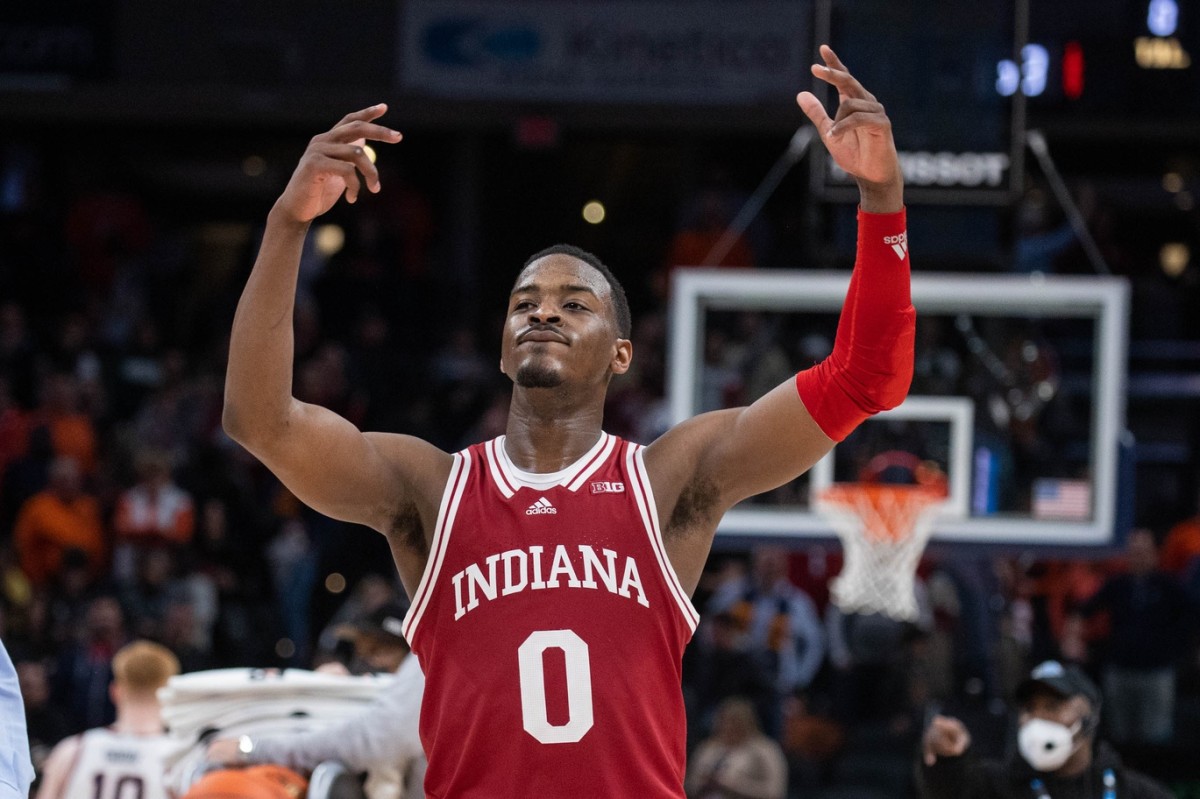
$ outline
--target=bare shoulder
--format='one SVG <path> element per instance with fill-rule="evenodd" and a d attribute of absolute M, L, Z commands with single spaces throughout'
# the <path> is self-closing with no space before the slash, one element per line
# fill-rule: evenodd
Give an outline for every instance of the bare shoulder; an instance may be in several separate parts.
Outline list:
<path fill-rule="evenodd" d="M 725 509 L 725 492 L 718 475 L 706 473 L 705 467 L 710 461 L 706 456 L 724 437 L 730 434 L 741 409 L 728 409 L 701 414 L 678 424 L 646 448 L 643 458 L 663 523 L 664 536 L 673 537 L 692 531 L 714 526 Z"/>

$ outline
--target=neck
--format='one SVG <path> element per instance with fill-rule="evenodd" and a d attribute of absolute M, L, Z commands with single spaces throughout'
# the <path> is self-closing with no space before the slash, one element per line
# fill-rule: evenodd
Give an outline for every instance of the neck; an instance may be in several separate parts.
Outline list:
<path fill-rule="evenodd" d="M 1074 777 L 1088 769 L 1091 765 L 1092 761 L 1092 743 L 1090 740 L 1084 742 L 1071 756 L 1063 766 L 1058 770 L 1058 774 L 1063 777 Z"/>
<path fill-rule="evenodd" d="M 588 451 L 600 437 L 603 418 L 603 392 L 598 398 L 590 396 L 583 400 L 569 396 L 560 389 L 528 389 L 518 386 L 514 389 L 506 431 L 506 452 L 515 465 L 522 470 L 535 473 L 555 472 L 568 466 Z"/>
<path fill-rule="evenodd" d="M 126 702 L 118 710 L 113 729 L 121 733 L 140 735 L 160 734 L 164 732 L 164 728 L 161 718 L 160 708 L 156 700 L 141 702 Z"/>

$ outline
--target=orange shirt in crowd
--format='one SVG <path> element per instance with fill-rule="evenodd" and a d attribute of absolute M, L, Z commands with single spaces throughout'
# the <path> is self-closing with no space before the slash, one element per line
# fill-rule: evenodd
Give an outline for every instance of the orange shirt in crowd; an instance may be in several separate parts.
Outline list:
<path fill-rule="evenodd" d="M 154 542 L 184 544 L 191 540 L 195 526 L 195 516 L 193 503 L 188 493 L 173 484 L 168 483 L 154 489 L 144 484 L 139 484 L 121 494 L 117 503 L 114 525 L 118 538 L 130 541 Z"/>
<path fill-rule="evenodd" d="M 64 501 L 58 494 L 47 490 L 34 495 L 21 507 L 14 529 L 14 538 L 20 565 L 34 585 L 43 586 L 59 571 L 64 553 L 70 548 L 78 548 L 88 555 L 92 573 L 98 573 L 105 560 L 106 551 L 99 502 L 93 497 L 81 494 L 71 501 Z"/>
<path fill-rule="evenodd" d="M 74 458 L 83 474 L 90 475 L 95 473 L 97 462 L 97 438 L 91 419 L 84 413 L 52 414 L 42 420 L 49 428 L 53 450 L 55 454 Z"/>
<path fill-rule="evenodd" d="M 1160 561 L 1162 570 L 1178 575 L 1182 574 L 1192 561 L 1200 556 L 1200 515 L 1178 523 L 1169 532 L 1163 544 Z"/>

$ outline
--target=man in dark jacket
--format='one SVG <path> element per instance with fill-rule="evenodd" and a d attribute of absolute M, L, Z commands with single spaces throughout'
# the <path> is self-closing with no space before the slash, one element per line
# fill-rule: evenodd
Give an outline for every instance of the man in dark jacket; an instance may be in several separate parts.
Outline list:
<path fill-rule="evenodd" d="M 1037 666 L 1017 690 L 1019 704 L 1017 752 L 1004 761 L 975 759 L 970 752 L 971 736 L 961 720 L 936 715 L 923 736 L 923 757 L 916 774 L 921 797 L 933 799 L 1171 799 L 1171 792 L 1153 780 L 1123 766 L 1114 749 L 1095 739 L 1099 723 L 1100 693 L 1092 681 L 1078 669 L 1051 660 Z"/>

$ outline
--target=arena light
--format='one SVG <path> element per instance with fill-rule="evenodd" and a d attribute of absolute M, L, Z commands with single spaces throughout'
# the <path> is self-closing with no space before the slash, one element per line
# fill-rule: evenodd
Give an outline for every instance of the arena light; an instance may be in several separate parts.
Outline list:
<path fill-rule="evenodd" d="M 1173 194 L 1181 191 L 1184 187 L 1184 182 L 1182 177 L 1179 173 L 1173 172 L 1169 172 L 1163 175 L 1162 183 L 1164 190 Z"/>
<path fill-rule="evenodd" d="M 327 575 L 324 584 L 327 591 L 332 594 L 340 594 L 346 589 L 347 583 L 345 578 L 341 573 L 334 572 Z"/>
<path fill-rule="evenodd" d="M 371 163 L 375 163 L 377 158 L 376 150 L 369 145 L 365 144 L 362 146 L 364 151 Z"/>
<path fill-rule="evenodd" d="M 345 230 L 338 224 L 324 224 L 317 227 L 314 232 L 314 246 L 318 253 L 327 258 L 331 257 L 341 251 L 345 243 Z"/>
<path fill-rule="evenodd" d="M 1064 46 L 1062 62 L 1062 78 L 1063 92 L 1066 97 L 1073 100 L 1078 99 L 1082 96 L 1084 89 L 1085 64 L 1083 46 L 1077 41 L 1069 41 Z"/>
<path fill-rule="evenodd" d="M 1190 260 L 1190 249 L 1187 244 L 1180 242 L 1172 242 L 1163 245 L 1160 250 L 1160 265 L 1163 271 L 1168 277 L 1176 278 L 1183 274 L 1189 266 Z"/>
<path fill-rule="evenodd" d="M 252 177 L 258 177 L 265 173 L 266 167 L 266 163 L 265 159 L 257 155 L 250 155 L 245 158 L 242 163 L 242 169 L 245 175 Z"/>
<path fill-rule="evenodd" d="M 1178 38 L 1172 37 L 1165 38 L 1158 37 L 1138 36 L 1134 42 L 1135 58 L 1138 66 L 1144 69 L 1187 69 L 1191 64 L 1190 54 L 1186 51 Z"/>
<path fill-rule="evenodd" d="M 1147 26 L 1151 33 L 1160 37 L 1172 36 L 1178 28 L 1179 8 L 1176 0 L 1150 0 L 1147 15 Z"/>
<path fill-rule="evenodd" d="M 590 224 L 597 225 L 603 222 L 606 216 L 606 210 L 604 205 L 598 200 L 592 200 L 585 204 L 582 210 L 582 217 Z"/>
<path fill-rule="evenodd" d="M 1003 96 L 1014 96 L 1019 89 L 1025 96 L 1033 97 L 1041 95 L 1045 91 L 1049 74 L 1050 58 L 1048 48 L 1036 43 L 1030 43 L 1022 48 L 1020 65 L 1009 59 L 1003 59 L 997 63 L 997 77 L 995 86 L 997 93 Z"/>

